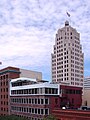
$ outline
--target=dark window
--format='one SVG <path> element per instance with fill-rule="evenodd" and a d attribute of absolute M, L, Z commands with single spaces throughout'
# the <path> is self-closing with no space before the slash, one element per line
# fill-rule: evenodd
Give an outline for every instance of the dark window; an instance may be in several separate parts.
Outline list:
<path fill-rule="evenodd" d="M 44 114 L 44 112 L 42 108 L 41 110 L 41 114 Z"/>
<path fill-rule="evenodd" d="M 35 97 L 35 104 L 37 104 L 37 99 Z"/>
<path fill-rule="evenodd" d="M 42 98 L 41 100 L 41 104 L 44 104 L 44 102 Z"/>
<path fill-rule="evenodd" d="M 45 104 L 48 104 L 49 102 L 47 97 L 45 100 Z"/>
<path fill-rule="evenodd" d="M 38 104 L 40 104 L 40 99 L 38 99 Z"/>
<path fill-rule="evenodd" d="M 40 114 L 40 109 L 38 109 L 38 114 Z"/>
<path fill-rule="evenodd" d="M 48 115 L 48 109 L 45 109 L 45 115 Z"/>

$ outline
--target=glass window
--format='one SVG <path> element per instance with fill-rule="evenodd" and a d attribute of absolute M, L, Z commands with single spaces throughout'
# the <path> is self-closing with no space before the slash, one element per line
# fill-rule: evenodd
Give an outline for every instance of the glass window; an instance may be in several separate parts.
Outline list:
<path fill-rule="evenodd" d="M 49 102 L 48 98 L 45 98 L 45 104 L 48 104 Z"/>
<path fill-rule="evenodd" d="M 48 115 L 49 114 L 49 110 L 47 109 L 45 109 L 45 115 Z"/>
<path fill-rule="evenodd" d="M 41 99 L 41 104 L 44 104 L 44 99 Z"/>
<path fill-rule="evenodd" d="M 42 108 L 41 110 L 41 114 L 44 114 L 44 110 Z"/>
<path fill-rule="evenodd" d="M 37 99 L 35 97 L 35 104 L 37 104 Z"/>

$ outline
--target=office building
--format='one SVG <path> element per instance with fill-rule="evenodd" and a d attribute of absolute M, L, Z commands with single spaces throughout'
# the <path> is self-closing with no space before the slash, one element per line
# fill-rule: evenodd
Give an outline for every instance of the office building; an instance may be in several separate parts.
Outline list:
<path fill-rule="evenodd" d="M 25 117 L 31 120 L 43 120 L 43 118 L 49 116 L 47 115 L 51 115 L 53 110 L 57 108 L 59 109 L 63 107 L 75 108 L 79 108 L 81 106 L 82 100 L 82 88 L 78 87 L 71 86 L 65 85 L 55 84 L 47 82 L 39 82 L 34 79 L 20 78 L 15 78 L 17 79 L 12 79 L 10 83 L 10 114 L 12 115 L 16 115 L 20 117 Z"/>
<path fill-rule="evenodd" d="M 64 82 L 68 83 L 73 86 L 76 86 L 83 87 L 84 71 L 84 54 L 82 52 L 82 47 L 80 43 L 80 35 L 76 30 L 76 29 L 70 26 L 68 21 L 66 21 L 65 24 L 65 26 L 57 31 L 56 37 L 55 39 L 54 52 L 52 54 L 52 82 L 58 82 L 56 83 Z"/>
<path fill-rule="evenodd" d="M 10 113 L 10 83 L 11 79 L 22 77 L 29 77 L 33 79 L 36 79 L 37 81 L 42 80 L 42 74 L 43 73 L 34 71 L 22 69 L 14 67 L 7 67 L 5 68 L 0 70 L 0 115 L 9 115 Z"/>
<path fill-rule="evenodd" d="M 85 77 L 84 80 L 84 92 L 82 100 L 82 105 L 90 107 L 90 77 Z"/>

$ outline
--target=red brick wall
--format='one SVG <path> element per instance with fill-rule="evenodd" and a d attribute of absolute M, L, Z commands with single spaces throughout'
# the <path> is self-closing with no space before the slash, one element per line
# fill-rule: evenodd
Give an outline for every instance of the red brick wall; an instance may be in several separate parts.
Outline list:
<path fill-rule="evenodd" d="M 56 120 L 90 120 L 90 111 L 86 111 L 76 110 L 66 110 L 56 109 L 58 110 L 53 110 L 52 114 L 58 119 Z"/>
<path fill-rule="evenodd" d="M 82 88 L 80 87 L 76 87 L 72 86 L 74 87 L 70 86 L 66 86 L 62 85 L 61 84 L 60 89 L 68 91 L 66 90 L 76 90 L 74 91 L 79 90 L 80 92 L 80 94 L 72 94 L 68 93 L 68 94 L 66 93 L 62 93 L 62 95 L 61 99 L 63 100 L 64 98 L 67 102 L 68 100 L 70 104 L 70 107 L 77 108 L 79 108 L 81 106 L 82 102 Z"/>
<path fill-rule="evenodd" d="M 12 78 L 18 78 L 19 76 L 19 68 L 9 67 L 5 68 L 0 70 L 0 115 L 6 115 L 10 114 L 9 111 L 10 103 L 9 88 L 9 83 Z M 12 72 L 12 70 L 18 71 L 16 72 Z"/>

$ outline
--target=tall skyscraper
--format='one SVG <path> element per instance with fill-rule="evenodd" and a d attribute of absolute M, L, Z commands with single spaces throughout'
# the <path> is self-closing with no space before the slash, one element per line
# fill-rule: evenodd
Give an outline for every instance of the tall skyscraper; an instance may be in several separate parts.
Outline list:
<path fill-rule="evenodd" d="M 54 49 L 54 53 L 52 55 L 52 82 L 63 82 L 71 84 L 69 85 L 77 86 L 81 86 L 81 87 L 83 86 L 84 72 L 84 54 L 82 52 L 82 47 L 80 43 L 80 34 L 75 30 L 77 29 L 73 28 L 70 26 L 68 20 L 67 22 L 66 20 L 65 25 L 63 28 L 59 29 L 56 35 Z"/>

